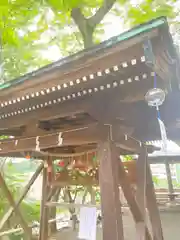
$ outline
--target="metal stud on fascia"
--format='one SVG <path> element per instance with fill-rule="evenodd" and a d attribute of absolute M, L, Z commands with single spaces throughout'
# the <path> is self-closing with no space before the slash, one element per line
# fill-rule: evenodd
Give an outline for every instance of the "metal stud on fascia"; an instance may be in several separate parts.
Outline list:
<path fill-rule="evenodd" d="M 124 84 L 124 80 L 120 80 L 120 84 L 123 85 Z"/>
<path fill-rule="evenodd" d="M 115 71 L 118 71 L 118 66 L 113 66 L 113 70 Z"/>
<path fill-rule="evenodd" d="M 74 84 L 73 80 L 72 82 L 71 80 L 69 84 L 71 85 L 69 86 L 71 86 L 75 85 Z"/>
<path fill-rule="evenodd" d="M 94 74 L 91 74 L 89 75 L 90 79 L 94 79 Z"/>
<path fill-rule="evenodd" d="M 128 66 L 127 62 L 123 62 L 122 65 L 123 68 L 129 67 Z"/>
<path fill-rule="evenodd" d="M 145 62 L 145 56 L 142 56 L 141 58 L 141 62 Z"/>
<path fill-rule="evenodd" d="M 85 83 L 87 81 L 87 77 L 85 76 L 82 78 Z"/>
<path fill-rule="evenodd" d="M 50 89 L 48 89 L 50 88 L 46 89 L 46 93 L 49 94 L 50 93 Z"/>
<path fill-rule="evenodd" d="M 98 73 L 97 71 L 97 76 L 102 76 L 102 72 L 100 70 Z"/>
<path fill-rule="evenodd" d="M 110 73 L 110 69 L 105 69 L 105 73 L 108 74 Z"/>
<path fill-rule="evenodd" d="M 143 79 L 146 79 L 147 78 L 147 74 L 144 73 L 142 76 Z"/>
<path fill-rule="evenodd" d="M 155 76 L 155 72 L 151 72 L 151 76 L 154 77 Z"/>
<path fill-rule="evenodd" d="M 118 85 L 118 83 L 117 82 L 113 82 L 113 87 L 117 87 Z"/>
<path fill-rule="evenodd" d="M 131 62 L 132 65 L 136 65 L 137 62 L 136 59 L 132 59 Z"/>

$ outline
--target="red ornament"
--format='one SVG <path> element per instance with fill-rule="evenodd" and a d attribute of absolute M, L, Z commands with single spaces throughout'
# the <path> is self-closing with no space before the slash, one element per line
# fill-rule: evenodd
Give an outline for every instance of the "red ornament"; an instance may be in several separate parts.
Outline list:
<path fill-rule="evenodd" d="M 57 164 L 61 167 L 64 167 L 65 165 L 64 161 L 61 161 Z"/>

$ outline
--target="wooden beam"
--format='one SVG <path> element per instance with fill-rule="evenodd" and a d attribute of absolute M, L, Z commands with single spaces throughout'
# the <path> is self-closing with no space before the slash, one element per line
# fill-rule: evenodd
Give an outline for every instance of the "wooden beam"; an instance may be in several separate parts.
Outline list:
<path fill-rule="evenodd" d="M 147 185 L 146 188 L 147 206 L 151 223 L 152 227 L 153 239 L 156 240 L 164 240 L 163 234 L 162 227 L 159 210 L 157 205 L 156 198 L 152 176 L 150 168 L 149 163 L 147 164 L 146 177 L 147 178 L 146 181 Z"/>
<path fill-rule="evenodd" d="M 43 176 L 42 189 L 42 193 L 41 208 L 40 225 L 39 240 L 47 240 L 48 238 L 48 217 L 49 213 L 48 209 L 46 205 L 47 200 L 49 193 L 48 195 L 49 190 L 48 183 L 48 174 L 47 169 L 48 168 L 44 167 L 43 172 Z"/>
<path fill-rule="evenodd" d="M 139 156 L 136 162 L 137 175 L 137 185 L 136 196 L 136 200 L 143 217 L 143 221 L 137 224 L 137 231 L 139 232 L 140 238 L 141 239 L 145 239 L 146 227 L 146 205 L 146 172 L 147 166 L 146 168 L 147 162 L 147 152 L 146 147 L 141 147 L 141 151 Z"/>
<path fill-rule="evenodd" d="M 18 208 L 21 203 L 27 194 L 29 190 L 41 172 L 43 168 L 44 164 L 42 162 L 38 167 L 28 183 L 25 187 L 24 190 L 21 195 L 19 199 L 16 201 L 15 206 L 16 207 L 11 207 L 4 216 L 1 220 L 0 223 L 0 231 L 2 230 L 6 223 L 7 222 L 14 212 L 16 208 Z"/>
<path fill-rule="evenodd" d="M 119 160 L 119 176 L 121 187 L 130 209 L 133 217 L 136 224 L 141 223 L 145 221 L 140 209 L 136 201 L 135 197 L 132 192 L 132 190 L 129 179 L 128 178 L 127 174 L 124 168 L 124 166 L 121 160 Z M 147 226 L 145 223 L 145 231 L 147 240 L 151 240 L 152 239 Z"/>
<path fill-rule="evenodd" d="M 25 220 L 24 219 L 23 215 L 22 215 L 20 210 L 16 206 L 16 204 L 11 193 L 8 188 L 3 178 L 1 172 L 0 174 L 0 186 L 2 189 L 10 204 L 14 209 L 14 211 L 19 219 L 19 221 L 26 235 L 26 238 L 29 240 L 31 240 L 32 237 L 30 229 L 27 224 Z"/>
<path fill-rule="evenodd" d="M 58 143 L 59 133 L 50 134 L 44 135 L 46 136 L 39 137 L 39 146 L 41 150 L 48 148 L 67 146 L 76 145 L 80 145 L 92 143 L 95 143 L 102 139 L 103 137 L 107 136 L 107 132 L 108 128 L 105 126 L 92 125 L 93 126 L 89 126 L 72 130 L 65 132 L 63 132 L 61 137 L 63 138 L 62 144 L 58 145 Z M 1 147 L 0 155 L 7 153 L 26 151 L 32 151 L 36 149 L 36 143 L 37 137 L 32 137 L 30 138 L 22 138 L 17 141 L 15 140 L 9 140 L 1 142 L 0 149 Z"/>
<path fill-rule="evenodd" d="M 168 184 L 168 188 L 169 192 L 170 201 L 173 201 L 174 199 L 174 194 L 173 196 L 174 192 L 174 191 L 172 179 L 171 170 L 170 166 L 166 157 L 165 158 L 165 163 L 166 175 Z"/>
<path fill-rule="evenodd" d="M 84 145 L 98 142 L 108 137 L 110 129 L 110 126 L 95 124 L 89 126 L 72 130 L 67 131 L 60 133 L 55 133 L 49 134 L 42 136 L 37 139 L 37 137 L 22 138 L 4 141 L 1 142 L 0 147 L 0 156 L 7 154 L 8 156 L 11 153 L 27 151 L 31 152 L 32 151 L 36 151 L 37 141 L 39 142 L 39 148 L 42 150 L 50 148 L 63 147 L 63 146 Z M 119 129 L 117 124 L 116 128 L 112 128 L 113 139 L 120 147 L 135 153 L 139 152 L 140 148 L 140 142 L 135 139 L 131 137 L 125 136 Z M 152 153 L 155 148 L 151 146 L 148 146 L 148 148 Z M 62 142 L 59 142 L 59 134 L 61 134 Z"/>
<path fill-rule="evenodd" d="M 119 199 L 118 176 L 118 154 L 115 145 L 111 142 L 101 142 L 98 147 L 98 158 L 100 162 L 99 173 L 99 177 L 101 197 L 101 205 L 103 221 L 103 240 L 107 240 L 111 239 L 116 240 L 124 240 L 123 225 L 122 219 L 121 204 Z"/>

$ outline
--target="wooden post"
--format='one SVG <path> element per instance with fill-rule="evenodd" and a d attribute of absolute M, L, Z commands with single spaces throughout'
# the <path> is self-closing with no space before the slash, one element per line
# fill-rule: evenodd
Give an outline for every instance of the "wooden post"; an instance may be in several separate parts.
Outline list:
<path fill-rule="evenodd" d="M 17 217 L 19 217 L 19 220 L 22 227 L 26 235 L 26 239 L 30 240 L 32 238 L 31 233 L 31 231 L 23 217 L 20 210 L 16 206 L 16 204 L 11 193 L 8 188 L 0 172 L 0 186 L 2 189 L 10 204 L 13 208 L 15 213 L 16 213 Z"/>
<path fill-rule="evenodd" d="M 170 165 L 169 165 L 167 157 L 165 157 L 165 166 L 167 179 L 168 185 L 168 189 L 169 193 L 168 194 L 171 202 L 172 201 L 173 201 L 175 197 L 174 192 L 174 190 L 172 180 Z"/>
<path fill-rule="evenodd" d="M 145 233 L 146 217 L 147 219 L 146 212 L 146 180 L 147 162 L 147 151 L 146 147 L 142 146 L 141 149 L 141 151 L 136 163 L 137 175 L 137 185 L 136 196 L 136 200 L 143 217 L 143 222 L 141 222 L 136 225 L 137 229 L 138 232 L 141 237 L 140 239 L 146 239 L 145 237 Z"/>
<path fill-rule="evenodd" d="M 98 158 L 100 162 L 99 173 L 99 177 L 101 196 L 102 221 L 103 225 L 103 240 L 111 240 L 109 239 L 118 240 L 124 240 L 123 227 L 122 219 L 121 204 L 119 198 L 118 175 L 118 154 L 116 148 L 112 142 L 108 141 L 106 142 L 101 142 L 98 147 Z"/>
<path fill-rule="evenodd" d="M 159 211 L 156 200 L 156 198 L 152 176 L 150 166 L 148 160 L 147 162 L 146 179 L 147 186 L 146 187 L 147 206 L 149 214 L 152 227 L 153 236 L 153 240 L 162 240 L 164 239 L 163 234 L 161 222 Z"/>
<path fill-rule="evenodd" d="M 120 159 L 119 164 L 119 178 L 122 190 L 123 190 L 124 195 L 126 199 L 130 209 L 135 222 L 137 224 L 144 222 L 144 219 L 139 207 L 137 203 L 134 195 L 133 195 L 129 179 L 128 178 L 127 174 L 125 171 L 123 164 Z M 148 229 L 145 223 L 145 228 L 146 238 L 147 240 L 151 240 L 152 239 Z"/>
<path fill-rule="evenodd" d="M 31 187 L 39 175 L 43 168 L 43 163 L 39 165 L 37 169 L 28 183 L 25 187 L 23 192 L 22 193 L 22 194 L 15 204 L 16 204 L 15 208 L 11 207 L 4 216 L 1 220 L 0 223 L 0 231 L 2 230 L 6 223 L 12 215 L 16 208 L 18 208 L 21 203 L 25 197 Z"/>
<path fill-rule="evenodd" d="M 41 208 L 40 225 L 40 227 L 39 240 L 47 240 L 48 238 L 48 210 L 49 210 L 47 206 L 46 205 L 47 200 L 48 196 L 49 189 L 48 182 L 48 173 L 46 165 L 43 170 L 43 174 L 42 189 L 42 193 Z"/>

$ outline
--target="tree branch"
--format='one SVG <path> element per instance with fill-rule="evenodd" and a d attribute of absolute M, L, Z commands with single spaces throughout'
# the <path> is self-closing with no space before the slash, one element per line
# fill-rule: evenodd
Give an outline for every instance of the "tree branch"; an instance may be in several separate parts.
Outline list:
<path fill-rule="evenodd" d="M 97 26 L 95 25 L 99 24 L 102 21 L 106 14 L 110 11 L 114 4 L 115 4 L 116 0 L 104 0 L 103 4 L 97 11 L 89 20 L 88 18 L 89 24 L 93 29 Z"/>
<path fill-rule="evenodd" d="M 71 15 L 71 16 L 78 27 L 81 33 L 84 32 L 84 28 L 86 24 L 86 20 L 87 21 L 83 14 L 82 13 L 80 9 L 81 8 L 74 8 L 73 10 L 72 8 Z"/>

